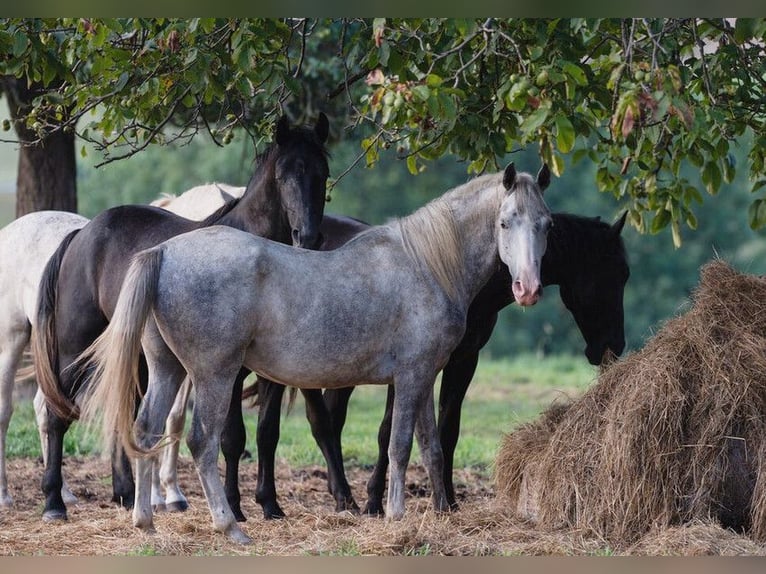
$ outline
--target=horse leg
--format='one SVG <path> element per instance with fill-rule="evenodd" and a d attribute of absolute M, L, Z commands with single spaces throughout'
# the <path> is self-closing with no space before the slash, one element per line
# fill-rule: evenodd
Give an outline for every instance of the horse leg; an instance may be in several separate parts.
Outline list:
<path fill-rule="evenodd" d="M 391 441 L 391 421 L 394 411 L 394 386 L 389 384 L 386 396 L 386 409 L 383 414 L 383 418 L 378 429 L 378 459 L 367 483 L 367 502 L 362 513 L 374 516 L 383 516 L 385 513 L 383 509 L 383 494 L 386 489 L 386 473 L 388 469 L 388 447 Z"/>
<path fill-rule="evenodd" d="M 67 520 L 67 512 L 61 493 L 63 485 L 62 471 L 63 453 L 63 438 L 72 421 L 61 418 L 48 410 L 48 420 L 46 441 L 47 445 L 47 457 L 42 482 L 42 490 L 45 497 L 45 504 L 43 512 L 43 521 Z"/>
<path fill-rule="evenodd" d="M 161 488 L 165 493 L 163 500 L 164 509 L 171 512 L 182 512 L 188 509 L 188 501 L 181 491 L 178 484 L 177 471 L 177 465 L 180 447 L 180 441 L 185 422 L 187 405 L 191 390 L 191 380 L 186 376 L 177 395 L 166 422 L 165 433 L 174 439 L 163 449 L 161 465 L 157 474 L 157 479 Z M 163 497 L 159 491 L 157 501 Z"/>
<path fill-rule="evenodd" d="M 334 495 L 336 502 L 336 512 L 349 511 L 355 514 L 359 512 L 359 508 L 352 496 L 350 487 L 345 476 L 340 439 L 340 433 L 335 433 L 332 419 L 323 397 L 321 389 L 303 389 L 306 407 L 306 415 L 311 427 L 312 434 L 320 449 L 327 463 L 328 473 L 328 486 L 330 493 Z"/>
<path fill-rule="evenodd" d="M 454 454 L 459 437 L 460 423 L 462 403 L 477 366 L 479 354 L 478 350 L 467 354 L 462 354 L 460 358 L 450 360 L 443 371 L 439 399 L 439 409 L 438 426 L 444 461 L 443 475 L 447 499 L 451 508 L 456 511 L 458 507 L 454 488 L 453 477 Z"/>
<path fill-rule="evenodd" d="M 33 400 L 38 432 L 40 439 L 44 466 L 47 464 L 48 452 L 46 436 L 48 432 L 48 412 L 44 394 L 38 387 Z M 78 502 L 77 496 L 73 494 L 67 484 L 66 480 L 62 480 L 62 488 L 61 495 L 65 504 L 74 504 Z"/>
<path fill-rule="evenodd" d="M 399 520 L 404 516 L 405 508 L 405 477 L 411 451 L 416 419 L 420 414 L 422 405 L 428 394 L 424 384 L 434 384 L 416 373 L 398 377 L 395 381 L 396 388 L 394 398 L 391 434 L 388 448 L 389 452 L 390 467 L 386 513 L 389 520 Z"/>
<path fill-rule="evenodd" d="M 238 522 L 243 522 L 247 520 L 241 509 L 241 497 L 238 485 L 239 464 L 246 445 L 246 431 L 242 414 L 242 394 L 244 381 L 250 373 L 249 369 L 241 368 L 236 377 L 229 407 L 221 439 L 221 448 L 225 461 L 225 489 L 228 502 Z"/>
<path fill-rule="evenodd" d="M 256 500 L 262 507 L 265 519 L 283 518 L 285 514 L 277 502 L 274 473 L 275 461 L 275 453 L 280 433 L 280 414 L 282 397 L 285 390 L 284 386 L 259 377 L 257 382 L 260 407 L 259 406 L 256 440 L 258 452 L 258 471 L 256 491 Z"/>
<path fill-rule="evenodd" d="M 198 472 L 209 508 L 215 529 L 224 533 L 235 542 L 245 545 L 253 541 L 242 531 L 230 507 L 218 470 L 217 462 L 222 430 L 226 419 L 229 405 L 220 398 L 231 397 L 238 367 L 227 374 L 227 369 L 213 377 L 203 379 L 203 386 L 198 386 L 193 410 L 191 426 L 187 439 L 187 443 L 197 466 Z"/>
<path fill-rule="evenodd" d="M 135 493 L 135 484 L 130 459 L 116 440 L 112 448 L 111 459 L 113 492 L 112 501 L 127 509 L 133 509 Z"/>
<path fill-rule="evenodd" d="M 368 501 L 362 513 L 381 517 L 385 514 L 383 506 L 383 497 L 386 485 L 386 475 L 389 464 L 389 456 L 388 451 L 390 442 L 393 412 L 394 398 L 395 394 L 393 385 L 389 385 L 387 391 L 387 397 L 384 415 L 379 428 L 378 437 L 378 458 L 367 484 Z"/>
<path fill-rule="evenodd" d="M 6 340 L 0 348 L 0 507 L 8 507 L 12 505 L 12 498 L 8 490 L 7 479 L 6 454 L 6 442 L 9 425 L 13 410 L 13 391 L 16 371 L 20 362 L 24 347 L 29 338 L 29 326 L 25 329 L 5 329 L 12 332 L 6 334 Z"/>
<path fill-rule="evenodd" d="M 186 374 L 183 368 L 174 356 L 168 350 L 166 354 L 154 357 L 154 367 L 151 371 L 145 395 L 138 410 L 134 425 L 134 432 L 137 446 L 146 450 L 154 447 L 158 437 L 162 435 L 167 418 Z M 136 470 L 133 521 L 134 526 L 149 532 L 154 532 L 152 505 L 152 482 L 153 468 L 156 464 L 156 456 L 141 456 L 136 459 Z"/>
<path fill-rule="evenodd" d="M 423 399 L 416 421 L 415 432 L 421 454 L 421 459 L 428 472 L 432 488 L 432 498 L 434 509 L 438 512 L 449 510 L 443 479 L 443 455 L 439 440 L 434 413 L 434 407 L 433 386 L 428 391 L 425 401 Z"/>

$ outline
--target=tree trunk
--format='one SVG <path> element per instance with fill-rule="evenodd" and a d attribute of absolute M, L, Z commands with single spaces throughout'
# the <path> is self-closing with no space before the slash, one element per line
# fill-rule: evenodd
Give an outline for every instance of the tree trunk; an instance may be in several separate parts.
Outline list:
<path fill-rule="evenodd" d="M 0 86 L 7 99 L 13 124 L 20 142 L 16 195 L 16 218 L 34 211 L 51 209 L 56 210 L 77 212 L 75 140 L 74 132 L 57 131 L 48 135 L 38 144 L 25 144 L 38 138 L 36 134 L 25 126 L 23 119 L 40 87 L 37 83 L 28 88 L 26 80 L 5 76 L 0 78 Z"/>

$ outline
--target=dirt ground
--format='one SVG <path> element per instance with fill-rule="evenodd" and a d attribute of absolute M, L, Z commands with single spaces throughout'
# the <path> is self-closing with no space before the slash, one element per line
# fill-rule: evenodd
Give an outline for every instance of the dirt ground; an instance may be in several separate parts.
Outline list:
<path fill-rule="evenodd" d="M 179 471 L 180 483 L 192 506 L 186 513 L 155 515 L 155 534 L 145 534 L 132 526 L 130 513 L 112 505 L 109 462 L 95 458 L 68 457 L 63 472 L 80 503 L 69 508 L 69 521 L 45 524 L 41 519 L 42 501 L 39 485 L 43 465 L 38 460 L 12 459 L 8 465 L 14 508 L 0 510 L 0 555 L 73 555 L 80 556 L 150 554 L 165 555 L 416 555 L 530 555 L 683 554 L 766 555 L 764 546 L 710 524 L 693 525 L 662 536 L 661 542 L 641 543 L 631 548 L 611 548 L 603 541 L 575 532 L 543 532 L 510 516 L 494 496 L 490 479 L 468 470 L 457 470 L 456 481 L 461 510 L 439 516 L 429 509 L 427 481 L 423 467 L 411 466 L 408 472 L 407 514 L 400 522 L 334 512 L 333 500 L 327 491 L 324 470 L 318 467 L 291 469 L 279 464 L 277 479 L 280 502 L 288 518 L 266 522 L 254 498 L 256 463 L 244 462 L 241 468 L 242 509 L 248 517 L 243 529 L 255 540 L 251 546 L 237 546 L 213 530 L 207 507 L 191 460 L 182 459 Z M 369 471 L 351 468 L 347 474 L 359 505 L 366 501 L 365 484 Z"/>

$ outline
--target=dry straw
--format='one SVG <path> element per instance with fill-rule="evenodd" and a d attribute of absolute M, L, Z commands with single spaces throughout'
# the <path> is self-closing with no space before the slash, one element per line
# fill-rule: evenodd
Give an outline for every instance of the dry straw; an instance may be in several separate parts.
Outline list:
<path fill-rule="evenodd" d="M 740 274 L 718 259 L 704 265 L 690 311 L 671 320 L 643 348 L 603 370 L 595 384 L 582 398 L 568 405 L 554 405 L 536 421 L 505 437 L 497 457 L 495 481 L 497 494 L 506 498 L 518 514 L 535 522 L 539 528 L 583 530 L 604 538 L 617 548 L 632 544 L 651 531 L 660 531 L 701 521 L 739 530 L 759 542 L 766 541 L 766 370 L 766 279 Z"/>

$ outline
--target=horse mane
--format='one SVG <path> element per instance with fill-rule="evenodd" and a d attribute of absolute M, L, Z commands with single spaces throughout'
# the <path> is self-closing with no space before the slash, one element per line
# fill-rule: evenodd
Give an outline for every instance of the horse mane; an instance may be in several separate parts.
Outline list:
<path fill-rule="evenodd" d="M 503 198 L 502 173 L 485 175 L 475 178 L 449 191 L 407 216 L 397 220 L 401 235 L 404 250 L 413 261 L 424 264 L 451 300 L 455 301 L 457 294 L 457 285 L 461 284 L 465 267 L 462 246 L 463 238 L 453 211 L 453 205 L 456 201 L 475 203 L 477 194 L 491 187 L 497 188 L 496 200 L 490 203 L 498 208 Z M 481 219 L 477 224 L 482 225 L 494 225 L 497 209 L 475 210 L 475 217 Z"/>
<path fill-rule="evenodd" d="M 547 252 L 554 256 L 560 261 L 571 261 L 572 252 L 588 253 L 591 257 L 598 257 L 608 255 L 627 261 L 627 253 L 621 235 L 616 235 L 616 241 L 604 242 L 604 237 L 612 225 L 602 220 L 598 217 L 588 217 L 566 213 L 552 213 L 553 225 L 549 233 Z"/>
<path fill-rule="evenodd" d="M 214 225 L 218 223 L 220 219 L 232 211 L 238 204 L 241 201 L 242 197 L 238 197 L 226 202 L 219 208 L 200 222 L 200 227 L 204 227 Z"/>

